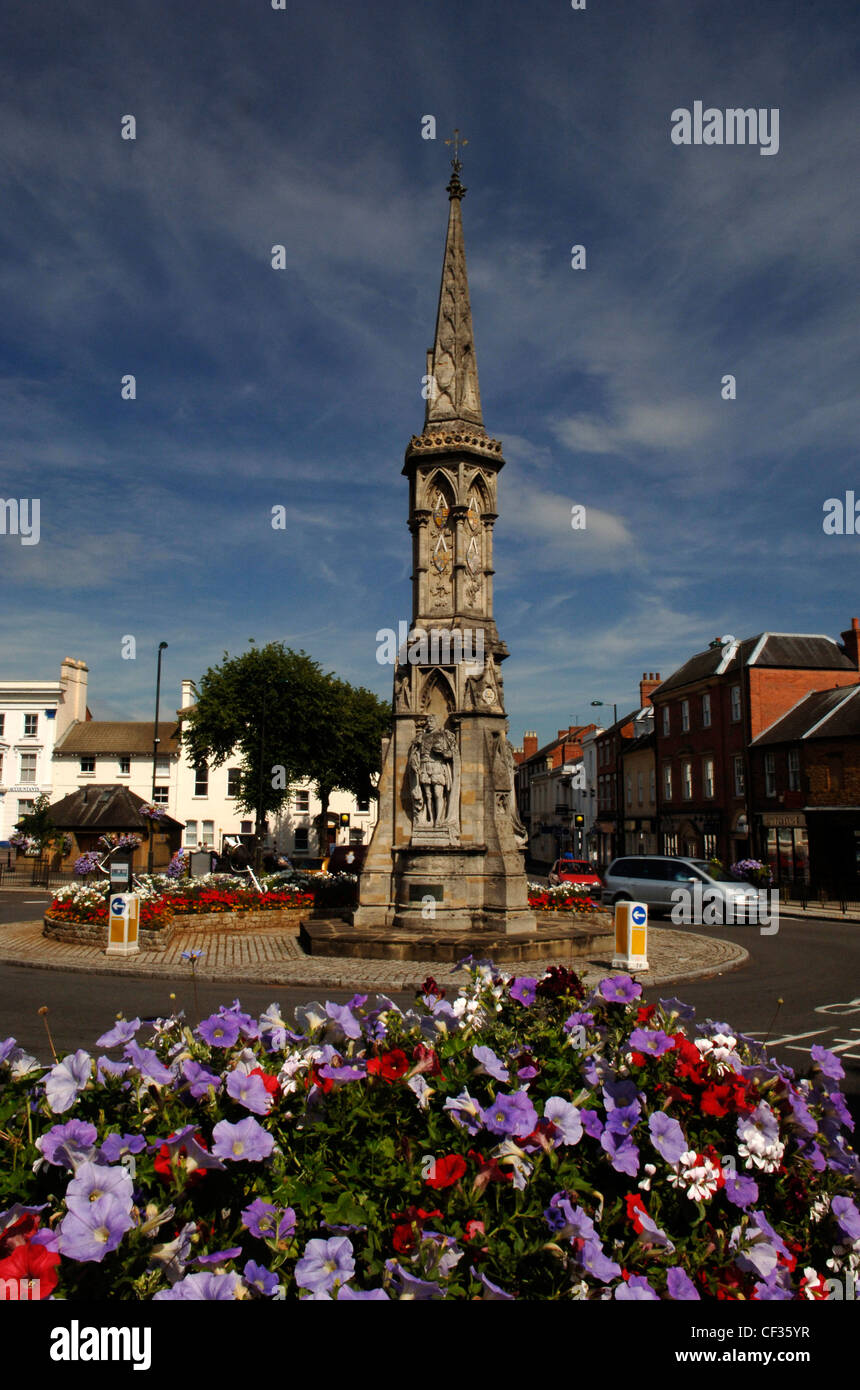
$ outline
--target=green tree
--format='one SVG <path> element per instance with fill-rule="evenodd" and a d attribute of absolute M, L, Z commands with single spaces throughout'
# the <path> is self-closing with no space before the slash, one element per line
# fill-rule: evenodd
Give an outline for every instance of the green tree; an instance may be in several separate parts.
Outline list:
<path fill-rule="evenodd" d="M 50 812 L 50 797 L 43 793 L 38 796 L 33 805 L 32 810 L 20 818 L 15 827 L 20 835 L 30 838 L 38 849 L 40 856 L 46 853 L 52 854 L 63 850 L 68 837 L 54 825 Z"/>
<path fill-rule="evenodd" d="M 339 788 L 361 796 L 373 794 L 372 774 L 379 769 L 380 741 L 390 710 L 368 691 L 351 687 L 327 673 L 303 651 L 297 653 L 277 642 L 258 648 L 252 640 L 249 652 L 231 659 L 227 652 L 221 665 L 207 670 L 196 687 L 197 703 L 189 712 L 183 738 L 193 762 L 218 767 L 237 753 L 241 763 L 238 804 L 256 816 L 257 865 L 261 860 L 266 816 L 278 813 L 289 795 L 291 783 L 307 779 L 315 782 L 326 807 L 332 789 Z"/>
<path fill-rule="evenodd" d="M 374 777 L 380 770 L 381 739 L 391 726 L 391 706 L 364 687 L 353 687 L 345 682 L 332 678 L 331 683 L 335 706 L 335 710 L 329 738 L 321 750 L 315 770 L 308 775 L 313 778 L 321 805 L 318 821 L 319 843 L 325 853 L 329 801 L 333 791 L 342 790 L 360 799 L 368 799 L 378 795 Z"/>

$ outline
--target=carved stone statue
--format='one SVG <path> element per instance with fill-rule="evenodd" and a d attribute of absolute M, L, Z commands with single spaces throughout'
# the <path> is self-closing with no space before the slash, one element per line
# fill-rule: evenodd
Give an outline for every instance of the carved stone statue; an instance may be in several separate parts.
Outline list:
<path fill-rule="evenodd" d="M 407 759 L 409 788 L 412 801 L 414 826 L 438 828 L 448 825 L 452 818 L 452 789 L 454 785 L 455 763 L 458 756 L 457 739 L 453 732 L 439 727 L 436 716 L 431 714 L 426 717 L 423 728 L 417 733 L 410 746 Z"/>
<path fill-rule="evenodd" d="M 505 734 L 495 733 L 491 736 L 495 743 L 493 758 L 493 782 L 499 812 L 509 816 L 515 840 L 521 850 L 526 849 L 528 844 L 528 832 L 519 815 L 516 801 L 515 784 L 515 765 L 512 748 Z"/>
<path fill-rule="evenodd" d="M 396 671 L 394 684 L 395 698 L 395 709 L 399 711 L 408 710 L 411 706 L 410 672 L 408 667 L 401 667 Z"/>

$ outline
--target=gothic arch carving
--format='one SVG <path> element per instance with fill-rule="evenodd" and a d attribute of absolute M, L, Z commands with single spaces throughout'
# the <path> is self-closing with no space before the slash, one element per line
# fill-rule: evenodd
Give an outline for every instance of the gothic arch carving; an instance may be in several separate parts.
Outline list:
<path fill-rule="evenodd" d="M 444 724 L 448 716 L 456 707 L 456 691 L 451 678 L 445 670 L 437 667 L 428 674 L 423 683 L 420 700 L 420 712 L 437 714 L 440 724 Z"/>

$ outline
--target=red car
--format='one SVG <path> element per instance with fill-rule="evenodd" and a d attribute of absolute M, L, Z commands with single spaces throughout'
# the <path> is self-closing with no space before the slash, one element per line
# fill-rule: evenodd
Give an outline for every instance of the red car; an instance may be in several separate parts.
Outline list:
<path fill-rule="evenodd" d="M 587 861 L 563 858 L 556 861 L 548 876 L 548 881 L 551 886 L 567 883 L 581 884 L 588 888 L 591 899 L 599 905 L 602 900 L 602 882 L 592 865 Z"/>

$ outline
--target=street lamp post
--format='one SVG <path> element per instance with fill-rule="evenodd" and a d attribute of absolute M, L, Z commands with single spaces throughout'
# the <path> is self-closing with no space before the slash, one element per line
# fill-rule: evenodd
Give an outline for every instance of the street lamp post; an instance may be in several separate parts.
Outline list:
<path fill-rule="evenodd" d="M 160 685 L 161 677 L 162 653 L 168 646 L 167 642 L 161 641 L 158 650 L 155 716 L 153 746 L 152 769 L 151 803 L 155 806 L 155 799 L 159 734 Z M 150 819 L 149 830 L 148 872 L 151 876 L 154 866 L 154 833 L 155 821 Z"/>
<path fill-rule="evenodd" d="M 616 809 L 614 818 L 615 822 L 615 843 L 614 847 L 615 857 L 620 851 L 621 836 L 620 832 L 621 818 L 621 802 L 619 780 L 619 758 L 616 753 L 615 766 L 615 781 Z M 591 700 L 591 707 L 608 707 L 609 703 L 599 700 Z M 613 713 L 613 728 L 618 721 L 617 706 L 613 701 L 612 705 Z"/>

